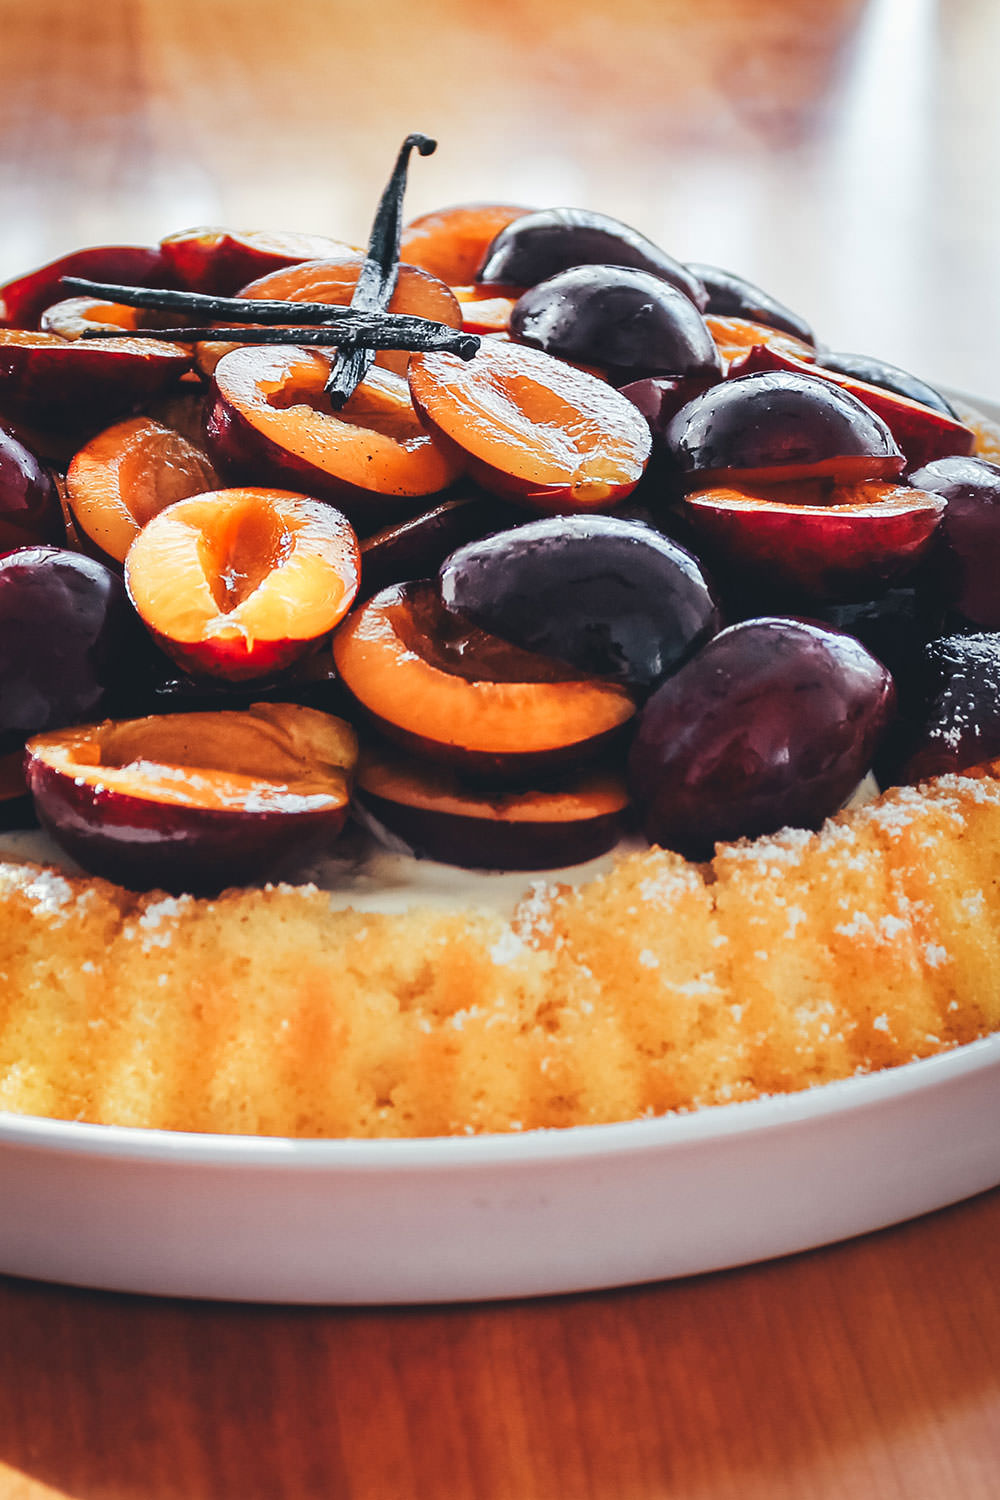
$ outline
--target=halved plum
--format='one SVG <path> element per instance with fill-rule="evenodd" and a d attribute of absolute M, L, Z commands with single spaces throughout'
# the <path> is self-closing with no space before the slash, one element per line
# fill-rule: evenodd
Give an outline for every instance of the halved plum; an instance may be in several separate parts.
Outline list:
<path fill-rule="evenodd" d="M 356 248 L 324 235 L 294 232 L 240 231 L 217 227 L 198 227 L 170 234 L 160 242 L 160 251 L 177 284 L 186 289 L 216 295 L 232 296 L 250 281 L 282 268 L 305 261 L 357 253 Z"/>
<path fill-rule="evenodd" d="M 358 541 L 344 514 L 324 502 L 290 492 L 255 488 L 215 491 L 175 502 L 147 523 L 131 545 L 125 561 L 125 580 L 130 598 L 147 629 L 171 658 L 193 672 L 237 681 L 274 675 L 305 654 L 341 620 L 356 596 L 360 574 Z"/>
<path fill-rule="evenodd" d="M 495 334 L 508 333 L 512 311 L 524 289 L 502 284 L 471 283 L 455 285 L 451 288 L 461 308 L 463 331 L 476 334 Z"/>
<path fill-rule="evenodd" d="M 930 407 L 893 388 L 871 383 L 816 362 L 806 365 L 772 342 L 767 345 L 757 344 L 730 366 L 730 375 L 760 374 L 779 371 L 802 374 L 827 381 L 853 396 L 883 421 L 904 456 L 906 469 L 911 470 L 942 457 L 970 455 L 975 445 L 975 432 L 939 407 Z"/>
<path fill-rule="evenodd" d="M 281 860 L 303 858 L 336 838 L 346 818 L 357 748 L 355 733 L 340 719 L 292 704 L 256 704 L 246 710 L 164 715 L 57 730 L 34 737 L 27 745 L 26 776 L 41 823 L 57 843 L 88 871 L 128 886 L 204 893 L 266 877 Z"/>
<path fill-rule="evenodd" d="M 521 296 L 510 315 L 511 337 L 563 359 L 596 364 L 606 369 L 613 383 L 622 384 L 645 375 L 659 374 L 677 378 L 722 379 L 722 365 L 712 335 L 693 301 L 676 287 L 643 269 L 614 265 L 585 265 L 570 268 L 536 284 Z"/>
<path fill-rule="evenodd" d="M 103 332 L 129 334 L 139 329 L 174 328 L 188 320 L 179 312 L 159 312 L 101 300 L 90 296 L 75 296 L 60 300 L 44 310 L 39 321 L 39 331 L 54 333 L 59 337 L 71 341 Z"/>
<path fill-rule="evenodd" d="M 488 248 L 474 279 L 483 282 L 498 282 L 531 287 L 557 273 L 579 265 L 596 264 L 637 267 L 660 277 L 682 291 L 701 310 L 709 300 L 704 286 L 692 272 L 635 229 L 607 215 L 587 209 L 553 208 L 526 214 L 500 230 Z"/>
<path fill-rule="evenodd" d="M 132 543 L 145 524 L 175 501 L 221 488 L 219 478 L 207 455 L 176 431 L 146 417 L 133 417 L 100 432 L 75 455 L 66 474 L 67 501 L 77 527 L 102 555 L 122 564 Z"/>
<path fill-rule="evenodd" d="M 77 250 L 0 286 L 0 326 L 33 330 L 45 309 L 65 295 L 62 277 L 77 276 L 111 283 L 139 286 L 174 286 L 175 282 L 158 248 L 143 246 L 97 246 Z"/>
<path fill-rule="evenodd" d="M 698 538 L 706 545 L 708 555 L 747 584 L 767 584 L 805 598 L 830 599 L 865 598 L 908 573 L 925 556 L 946 508 L 940 497 L 909 486 L 870 480 L 852 484 L 827 485 L 800 481 L 754 489 L 748 487 L 713 487 L 687 494 L 682 506 Z"/>
<path fill-rule="evenodd" d="M 462 460 L 423 424 L 415 410 L 406 382 L 390 371 L 374 367 L 346 404 L 336 413 L 324 391 L 331 364 L 323 355 L 306 349 L 280 346 L 236 350 L 219 363 L 214 377 L 214 402 L 207 427 L 211 453 L 232 477 L 251 483 L 263 480 L 287 487 L 294 486 L 339 504 L 360 532 L 368 533 L 424 507 L 416 503 L 447 488 L 462 472 Z"/>
<path fill-rule="evenodd" d="M 817 358 L 815 349 L 807 342 L 787 332 L 761 322 L 735 316 L 724 316 L 707 311 L 704 321 L 712 336 L 722 363 L 735 374 L 744 372 L 742 363 L 753 349 L 760 347 L 772 349 L 799 362 L 793 367 L 798 368 L 803 364 L 808 365 Z"/>
<path fill-rule="evenodd" d="M 451 206 L 423 214 L 409 222 L 401 233 L 400 260 L 424 269 L 453 288 L 472 282 L 487 249 L 499 232 L 515 220 L 533 211 L 527 207 L 496 203 L 470 203 Z"/>
<path fill-rule="evenodd" d="M 446 559 L 440 570 L 439 587 L 444 607 L 522 648 L 564 661 L 587 673 L 647 689 L 673 670 L 720 628 L 721 620 L 712 588 L 696 559 L 670 539 L 641 522 L 601 515 L 546 517 L 461 546 Z"/>
<path fill-rule="evenodd" d="M 537 510 L 557 513 L 610 509 L 634 490 L 648 463 L 652 444 L 648 424 L 633 403 L 596 377 L 530 347 L 498 340 L 485 340 L 476 357 L 467 362 L 447 353 L 417 354 L 411 358 L 408 379 L 415 406 L 428 425 L 446 440 L 484 489 Z"/>
<path fill-rule="evenodd" d="M 617 738 L 636 710 L 632 695 L 622 685 L 586 676 L 563 663 L 513 646 L 444 610 L 434 584 L 426 581 L 389 587 L 348 616 L 334 635 L 334 659 L 344 686 L 385 737 L 437 763 L 453 765 L 468 772 L 512 780 L 591 760 Z"/>
<path fill-rule="evenodd" d="M 902 473 L 906 462 L 884 421 L 859 400 L 826 379 L 783 369 L 768 373 L 745 374 L 716 384 L 679 411 L 667 426 L 666 445 L 688 489 L 716 485 L 763 484 L 805 478 L 832 478 L 841 483 L 870 479 L 894 479 Z"/>
<path fill-rule="evenodd" d="M 468 868 L 510 870 L 532 870 L 567 867 L 593 859 L 613 848 L 626 830 L 629 798 L 623 774 L 595 768 L 566 772 L 558 780 L 529 789 L 484 791 L 481 786 L 470 786 L 449 768 L 432 766 L 387 748 L 361 750 L 353 807 L 378 838 L 387 830 L 395 844 L 401 841 L 417 856 Z"/>
<path fill-rule="evenodd" d="M 886 389 L 957 420 L 961 420 L 954 406 L 936 389 L 907 371 L 872 356 L 822 350 L 815 358 L 822 370 L 829 370 L 865 383 Z"/>
<path fill-rule="evenodd" d="M 190 352 L 176 343 L 145 338 L 65 339 L 50 333 L 0 328 L 0 411 L 26 423 L 43 425 L 50 423 L 77 428 L 99 421 L 105 421 L 157 395 L 176 383 L 192 362 Z"/>
<path fill-rule="evenodd" d="M 730 271 L 705 263 L 687 262 L 687 268 L 706 288 L 708 299 L 705 312 L 719 317 L 746 320 L 785 332 L 808 345 L 815 345 L 815 339 L 811 325 L 803 318 L 753 283 Z"/>

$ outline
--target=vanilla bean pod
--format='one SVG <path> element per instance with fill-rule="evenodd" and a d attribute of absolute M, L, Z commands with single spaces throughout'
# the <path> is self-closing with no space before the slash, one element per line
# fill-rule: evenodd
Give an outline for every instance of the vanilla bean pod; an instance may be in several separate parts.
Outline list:
<path fill-rule="evenodd" d="M 212 318 L 240 321 L 244 318 L 262 323 L 278 322 L 321 323 L 351 317 L 350 307 L 335 304 L 223 297 L 200 293 L 162 288 L 143 288 L 93 281 L 76 277 L 63 277 L 62 284 L 67 288 L 106 301 L 143 309 L 186 312 Z"/>
<path fill-rule="evenodd" d="M 206 340 L 254 345 L 282 345 L 333 346 L 339 349 L 358 349 L 451 352 L 465 359 L 473 358 L 481 343 L 478 337 L 429 320 L 373 314 L 358 316 L 357 320 L 333 326 L 312 326 L 300 328 L 281 326 L 255 328 L 251 326 L 123 330 L 118 328 L 96 328 L 85 336 L 89 339 L 134 338 L 189 342 Z"/>
<path fill-rule="evenodd" d="M 402 220 L 402 207 L 410 155 L 414 148 L 424 157 L 436 150 L 436 141 L 415 132 L 407 136 L 400 149 L 394 169 L 377 208 L 366 254 L 352 298 L 351 308 L 356 311 L 385 311 L 394 291 L 398 275 Z M 366 375 L 374 360 L 374 349 L 360 348 L 355 351 L 338 353 L 325 389 L 335 410 L 343 405 Z"/>

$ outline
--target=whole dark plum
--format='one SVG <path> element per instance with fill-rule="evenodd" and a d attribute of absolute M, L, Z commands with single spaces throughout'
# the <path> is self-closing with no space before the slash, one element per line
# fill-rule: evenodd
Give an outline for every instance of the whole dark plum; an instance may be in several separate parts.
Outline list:
<path fill-rule="evenodd" d="M 720 633 L 655 691 L 643 710 L 629 760 L 629 782 L 648 839 L 694 858 L 709 857 L 715 842 L 764 835 L 786 826 L 816 828 L 840 807 L 868 769 L 893 710 L 894 692 L 890 673 L 852 637 L 793 619 L 767 617 L 734 625 Z"/>
<path fill-rule="evenodd" d="M 885 389 L 917 402 L 954 419 L 959 420 L 956 410 L 940 393 L 921 379 L 898 367 L 867 355 L 822 351 L 817 357 L 817 363 L 824 368 Z"/>
<path fill-rule="evenodd" d="M 948 502 L 939 533 L 940 588 L 944 598 L 964 619 L 986 631 L 1000 631 L 1000 464 L 973 456 L 939 458 L 907 476 L 912 486 L 940 495 Z"/>
<path fill-rule="evenodd" d="M 700 310 L 706 306 L 707 293 L 699 280 L 687 268 L 633 228 L 605 214 L 585 209 L 553 208 L 525 215 L 502 229 L 489 246 L 475 280 L 529 288 L 559 272 L 584 264 L 611 264 L 641 268 L 679 288 Z"/>
<path fill-rule="evenodd" d="M 30 734 L 99 716 L 127 666 L 137 627 L 120 578 L 105 566 L 83 555 L 58 548 L 36 547 L 19 549 L 0 558 L 0 751 L 15 749 Z"/>
<path fill-rule="evenodd" d="M 687 268 L 705 287 L 708 294 L 708 301 L 704 311 L 709 314 L 724 317 L 740 317 L 786 332 L 810 344 L 815 344 L 815 336 L 808 322 L 762 289 L 739 275 L 715 266 L 688 261 Z"/>
<path fill-rule="evenodd" d="M 744 375 L 717 383 L 680 410 L 669 422 L 665 435 L 666 447 L 690 484 L 701 485 L 711 475 L 774 479 L 830 474 L 840 479 L 889 478 L 901 474 L 905 461 L 886 424 L 859 400 L 829 381 L 788 371 Z"/>
<path fill-rule="evenodd" d="M 63 528 L 57 489 L 51 473 L 16 434 L 0 424 L 0 551 L 37 543 L 53 543 L 63 539 Z"/>
<path fill-rule="evenodd" d="M 439 581 L 444 606 L 520 647 L 568 662 L 585 672 L 648 688 L 674 669 L 718 629 L 721 622 L 712 589 L 696 559 L 682 547 L 644 523 L 604 514 L 544 518 L 458 548 L 442 565 Z"/>
<path fill-rule="evenodd" d="M 597 364 L 606 368 L 613 382 L 620 385 L 643 375 L 721 379 L 723 372 L 718 349 L 705 321 L 688 296 L 657 276 L 635 267 L 583 265 L 555 274 L 526 291 L 514 306 L 510 320 L 511 336 L 560 358 Z"/>

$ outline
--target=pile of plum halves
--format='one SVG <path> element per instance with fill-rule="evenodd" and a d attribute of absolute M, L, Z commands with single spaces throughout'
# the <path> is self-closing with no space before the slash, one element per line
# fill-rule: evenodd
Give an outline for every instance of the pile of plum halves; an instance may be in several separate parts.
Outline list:
<path fill-rule="evenodd" d="M 404 228 L 386 312 L 394 330 L 346 401 L 328 393 L 335 349 L 306 341 L 251 343 L 253 303 L 301 303 L 315 320 L 357 303 L 366 252 L 322 237 L 192 229 L 152 247 L 88 248 L 0 288 L 0 760 L 6 827 L 38 821 L 85 869 L 137 888 L 206 891 L 268 877 L 316 853 L 353 817 L 393 847 L 462 866 L 519 870 L 573 865 L 607 851 L 629 830 L 700 860 L 720 841 L 821 824 L 872 769 L 880 784 L 916 781 L 1000 755 L 1000 471 L 977 420 L 916 378 L 873 358 L 827 352 L 802 318 L 733 272 L 673 259 L 631 228 L 596 212 L 486 204 L 428 213 Z M 166 309 L 73 291 L 62 279 L 199 294 Z M 459 354 L 406 337 L 424 323 L 477 336 Z"/>

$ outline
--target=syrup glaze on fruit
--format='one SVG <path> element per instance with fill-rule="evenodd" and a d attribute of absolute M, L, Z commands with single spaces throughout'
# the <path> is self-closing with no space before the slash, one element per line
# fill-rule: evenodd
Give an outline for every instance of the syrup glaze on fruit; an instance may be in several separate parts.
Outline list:
<path fill-rule="evenodd" d="M 180 706 L 206 727 L 202 760 L 181 757 L 171 773 L 192 782 L 237 753 L 209 722 L 259 703 L 348 716 L 365 737 L 360 805 L 371 822 L 408 833 L 417 852 L 470 865 L 584 859 L 622 827 L 624 774 L 646 835 L 701 858 L 715 841 L 820 823 L 873 765 L 901 780 L 994 754 L 1000 468 L 970 454 L 976 437 L 932 387 L 875 359 L 824 354 L 806 320 L 732 271 L 678 261 L 630 227 L 590 210 L 464 204 L 414 221 L 393 251 L 402 181 L 398 161 L 368 253 L 327 238 L 205 228 L 168 236 L 160 246 L 85 250 L 3 287 L 0 393 L 0 545 L 19 549 L 0 561 L 0 749 L 17 755 L 26 736 L 44 733 L 28 764 L 49 827 L 100 869 L 103 825 L 142 828 L 134 844 L 176 852 L 155 867 L 172 886 L 241 877 L 268 843 L 279 800 L 243 807 L 236 841 L 246 870 L 223 857 L 223 832 L 180 821 L 160 778 L 69 799 L 66 766 L 134 739 L 156 760 L 156 717 Z M 299 345 L 202 351 L 194 373 L 184 344 L 157 344 L 153 323 L 206 316 L 183 290 L 227 294 L 226 319 L 265 322 L 343 315 L 344 346 L 380 362 L 338 410 L 330 371 L 360 362 Z M 479 353 L 401 353 L 389 325 L 411 315 L 482 333 Z M 351 342 L 349 304 L 374 277 L 391 302 L 369 344 Z M 62 274 L 108 278 L 106 302 L 92 285 L 71 316 Z M 127 559 L 131 605 L 116 572 Z"/>

